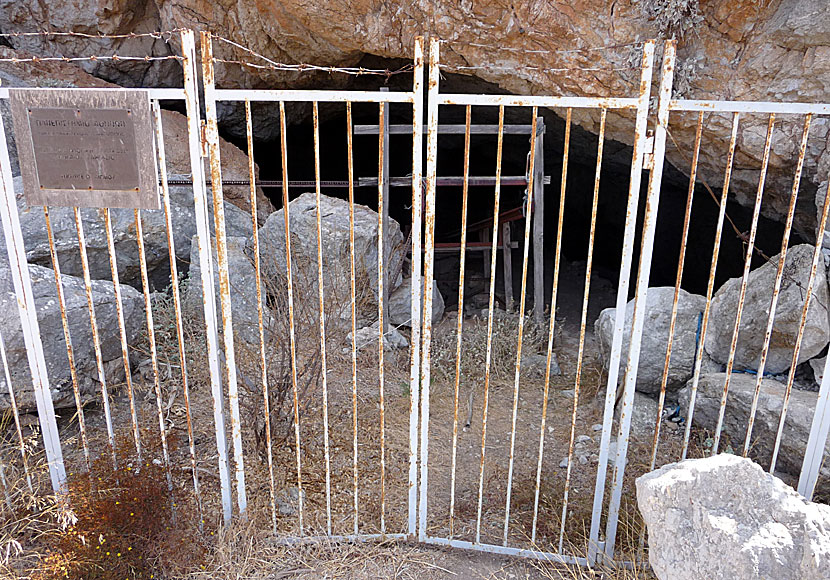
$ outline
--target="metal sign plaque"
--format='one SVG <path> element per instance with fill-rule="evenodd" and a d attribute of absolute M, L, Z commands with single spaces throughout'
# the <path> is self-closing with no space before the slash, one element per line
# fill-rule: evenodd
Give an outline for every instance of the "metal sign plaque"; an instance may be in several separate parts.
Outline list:
<path fill-rule="evenodd" d="M 160 209 L 157 182 L 152 120 L 147 92 L 137 90 L 9 89 L 10 101 L 26 202 L 31 206 L 111 207 L 149 209 Z"/>

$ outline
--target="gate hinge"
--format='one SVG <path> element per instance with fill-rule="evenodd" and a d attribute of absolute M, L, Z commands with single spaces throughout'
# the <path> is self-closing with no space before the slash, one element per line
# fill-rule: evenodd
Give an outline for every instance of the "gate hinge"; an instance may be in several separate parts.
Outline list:
<path fill-rule="evenodd" d="M 204 120 L 200 120 L 200 134 L 201 156 L 206 159 L 209 155 L 209 150 L 206 132 L 206 124 Z"/>
<path fill-rule="evenodd" d="M 644 169 L 652 170 L 654 166 L 654 134 L 653 130 L 648 130 L 647 133 L 645 145 L 644 162 Z"/>

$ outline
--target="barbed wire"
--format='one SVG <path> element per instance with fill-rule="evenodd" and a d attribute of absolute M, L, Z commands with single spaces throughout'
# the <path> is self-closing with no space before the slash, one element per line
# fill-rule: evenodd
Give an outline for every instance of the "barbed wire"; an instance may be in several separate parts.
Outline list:
<path fill-rule="evenodd" d="M 133 32 L 120 34 L 96 34 L 71 31 L 46 31 L 18 32 L 0 33 L 0 38 L 28 37 L 41 36 L 54 36 L 77 37 L 91 39 L 122 39 L 149 38 L 161 39 L 168 43 L 173 35 L 181 32 L 184 28 L 176 28 L 171 30 L 161 31 L 155 31 L 143 33 L 137 33 Z"/>
<path fill-rule="evenodd" d="M 156 56 L 123 56 L 116 54 L 111 55 L 95 55 L 79 57 L 66 57 L 62 56 L 50 57 L 38 57 L 38 56 L 23 58 L 14 57 L 6 58 L 0 58 L 0 62 L 15 63 L 15 64 L 24 63 L 57 62 L 63 62 L 67 63 L 83 61 L 140 61 L 149 62 L 171 60 L 177 60 L 181 61 L 185 58 L 178 55 Z"/>
<path fill-rule="evenodd" d="M 624 67 L 572 67 L 552 68 L 520 65 L 512 66 L 484 65 L 455 65 L 439 64 L 439 68 L 448 72 L 485 71 L 506 71 L 514 73 L 526 71 L 544 73 L 583 72 L 604 72 L 627 71 L 633 70 L 635 67 L 630 66 Z"/>
<path fill-rule="evenodd" d="M 624 48 L 635 48 L 640 47 L 645 43 L 642 41 L 601 46 L 570 49 L 526 49 L 518 47 L 496 46 L 473 42 L 459 41 L 443 41 L 448 44 L 453 45 L 462 45 L 494 51 L 528 54 L 546 55 L 584 53 L 593 52 L 616 50 Z"/>
<path fill-rule="evenodd" d="M 215 40 L 229 45 L 263 61 L 268 64 L 259 64 L 237 59 L 228 59 L 214 58 L 214 63 L 232 64 L 262 70 L 268 70 L 288 72 L 314 72 L 337 73 L 353 75 L 377 75 L 387 77 L 410 72 L 415 68 L 411 63 L 397 69 L 374 69 L 362 67 L 347 67 L 325 66 L 303 63 L 284 63 L 275 61 L 240 44 L 220 36 L 211 36 Z"/>

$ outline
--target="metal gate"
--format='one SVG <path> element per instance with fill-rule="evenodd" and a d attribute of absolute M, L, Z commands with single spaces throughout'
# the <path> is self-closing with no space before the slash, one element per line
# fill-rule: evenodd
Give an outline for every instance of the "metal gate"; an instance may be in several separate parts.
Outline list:
<path fill-rule="evenodd" d="M 322 536 L 338 539 L 415 538 L 424 543 L 583 565 L 613 562 L 619 527 L 632 414 L 656 228 L 670 111 L 700 112 L 666 362 L 668 370 L 704 112 L 734 114 L 718 226 L 723 224 L 740 113 L 771 115 L 742 280 L 745 293 L 776 113 L 806 115 L 782 252 L 787 250 L 811 117 L 830 113 L 830 105 L 672 100 L 675 44 L 666 41 L 653 136 L 648 130 L 656 42 L 641 43 L 639 93 L 631 98 L 453 94 L 439 92 L 442 66 L 437 38 L 430 41 L 428 93 L 424 99 L 424 39 L 415 40 L 413 63 L 399 70 L 413 75 L 411 91 L 218 89 L 215 67 L 250 67 L 268 71 L 319 71 L 388 75 L 393 72 L 280 64 L 228 40 L 201 33 L 201 72 L 197 68 L 194 32 L 182 30 L 180 55 L 166 57 L 182 63 L 184 86 L 180 89 L 144 89 L 152 100 L 166 251 L 169 261 L 176 364 L 160 360 L 144 229 L 148 214 L 136 209 L 133 222 L 141 293 L 160 450 L 151 452 L 134 393 L 129 342 L 112 225 L 116 210 L 93 215 L 72 207 L 73 239 L 54 239 L 48 207 L 43 211 L 80 437 L 82 470 L 101 458 L 123 469 L 116 438 L 122 416 L 137 458 L 158 453 L 174 493 L 173 465 L 178 457 L 187 462 L 201 519 L 221 518 L 225 524 L 267 510 L 273 530 L 291 542 Z M 631 123 L 631 161 L 608 372 L 596 389 L 603 402 L 595 470 L 577 458 L 580 391 L 585 389 L 587 327 L 607 118 L 616 112 Z M 13 382 L 32 382 L 53 489 L 59 493 L 68 484 L 61 439 L 52 400 L 49 373 L 56 363 L 46 359 L 6 140 L 1 139 L 0 160 L 4 197 L 0 209 L 30 378 L 10 377 L 6 343 L 0 346 L 24 467 L 28 470 Z M 556 392 L 551 375 L 563 263 L 562 251 L 572 126 L 580 119 L 596 123 L 598 136 L 581 304 L 568 389 Z M 461 195 L 457 319 L 443 322 L 451 339 L 438 346 L 432 318 L 436 265 L 436 233 L 438 188 L 439 112 L 461 110 L 465 119 Z M 525 315 L 531 242 L 538 261 L 542 249 L 533 233 L 544 201 L 539 108 L 555 110 L 564 121 L 564 139 L 550 307 L 546 327 Z M 515 132 L 530 138 L 514 145 L 527 155 L 523 211 L 521 290 L 515 315 L 507 322 L 496 305 L 497 251 L 511 252 L 510 228 L 502 222 L 504 148 Z M 85 426 L 82 386 L 77 375 L 59 258 L 67 248 L 78 248 L 106 434 L 91 433 Z M 492 208 L 492 224 L 477 247 L 483 253 L 487 307 L 477 320 L 465 322 L 468 234 L 471 154 L 476 145 L 496 154 L 492 196 L 479 206 Z M 85 225 L 95 220 L 105 235 L 115 319 L 124 373 L 125 407 L 114 409 L 96 315 Z M 324 211 L 321 147 L 321 104 L 345 115 L 347 181 L 348 235 L 337 238 Z M 198 265 L 199 339 L 204 341 L 205 357 L 194 359 L 187 343 L 182 303 L 171 186 L 192 183 L 193 267 Z M 358 136 L 352 110 L 377 106 L 377 171 L 376 224 L 357 221 L 354 136 Z M 411 173 L 404 181 L 412 219 L 407 239 L 387 221 L 390 196 L 390 108 L 411 114 Z M 288 107 L 310 106 L 313 129 L 308 154 L 314 174 L 307 206 L 311 227 L 302 238 L 289 194 L 289 154 L 302 155 L 285 117 Z M 259 220 L 257 163 L 269 162 L 254 149 L 257 115 L 277 124 L 282 221 Z M 186 109 L 188 176 L 169 179 L 160 100 L 181 102 Z M 825 369 L 798 490 L 812 496 L 827 440 L 830 383 Z M 389 317 L 389 293 L 404 265 L 391 259 L 391 239 L 409 251 L 409 333 L 406 350 L 391 350 L 397 336 Z M 242 121 L 248 157 L 243 178 L 229 177 L 220 152 L 219 119 Z M 251 215 L 249 247 L 233 246 L 224 189 L 244 185 Z M 170 403 L 165 402 L 169 380 L 181 394 L 188 449 L 168 447 Z M 251 260 L 254 308 L 246 313 L 235 305 L 237 273 L 230 264 L 244 254 Z M 532 329 L 546 346 L 541 381 L 524 382 L 524 339 Z M 285 396 L 290 432 L 281 444 L 273 441 L 274 392 Z M 198 400 L 209 409 L 215 441 L 207 452 L 197 450 Z M 464 333 L 477 331 L 484 348 L 473 372 L 461 360 L 471 346 Z M 490 119 L 496 111 L 495 143 L 475 130 L 472 113 Z M 649 469 L 656 467 L 666 380 L 664 374 Z M 558 468 L 552 464 L 550 433 L 562 431 L 566 457 Z M 332 272 L 323 255 L 332 248 L 348 255 L 348 271 Z M 782 260 L 774 290 L 762 361 L 766 359 L 783 268 Z M 511 337 L 501 379 L 495 368 L 502 330 Z M 771 469 L 778 453 L 794 373 L 789 376 Z M 213 458 L 214 443 L 218 486 L 207 485 L 198 475 Z M 712 261 L 702 333 L 705 338 L 718 255 Z M 193 373 L 204 372 L 209 397 L 195 397 Z M 244 406 L 255 405 L 265 424 L 245 425 Z M 373 245 L 357 247 L 361 227 L 377 228 Z M 727 378 L 712 451 L 717 451 L 729 383 Z M 267 305 L 284 313 L 286 327 L 274 330 Z M 695 404 L 693 394 L 682 446 L 686 457 Z M 635 302 L 630 334 L 626 336 L 626 306 L 632 289 Z M 743 453 L 748 451 L 758 398 L 756 390 Z M 530 125 L 519 131 L 508 131 L 507 114 Z M 339 352 L 331 334 L 348 331 L 347 346 Z M 425 101 L 427 123 L 426 180 L 422 149 Z M 591 507 L 574 520 L 577 493 Z M 376 270 L 366 271 L 361 252 L 375 254 Z M 277 377 L 270 361 L 274 351 L 285 353 Z M 793 357 L 796 362 L 809 304 L 807 300 Z M 198 78 L 203 80 L 205 120 L 201 125 Z M 821 248 L 814 252 L 809 288 L 814 284 Z M 643 170 L 649 171 L 644 208 L 640 208 Z M 240 341 L 239 323 L 250 324 L 253 337 Z M 695 361 L 694 393 L 701 373 L 702 348 Z M 378 322 L 359 330 L 363 313 Z M 830 206 L 826 202 L 819 225 L 823 231 Z M 9 99 L 9 89 L 0 88 L 0 99 Z"/>

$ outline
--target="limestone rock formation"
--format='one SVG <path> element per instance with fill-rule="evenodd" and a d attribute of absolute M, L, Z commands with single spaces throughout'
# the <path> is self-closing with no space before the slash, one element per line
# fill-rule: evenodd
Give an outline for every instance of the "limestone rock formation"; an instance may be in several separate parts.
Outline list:
<path fill-rule="evenodd" d="M 743 579 L 817 580 L 830 577 L 830 507 L 806 501 L 791 488 L 750 460 L 732 455 L 724 454 L 704 459 L 695 459 L 667 465 L 636 480 L 638 506 L 648 528 L 649 546 L 649 562 L 659 580 L 691 580 L 723 578 Z"/>
<path fill-rule="evenodd" d="M 393 292 L 389 296 L 388 310 L 389 322 L 396 326 L 404 326 L 411 327 L 411 278 L 404 278 L 399 287 Z M 445 303 L 437 284 L 433 284 L 432 299 L 432 311 L 431 320 L 433 324 L 439 323 L 443 316 L 445 307 Z M 420 303 L 423 304 L 423 295 Z"/>
<path fill-rule="evenodd" d="M 790 396 L 781 445 L 775 469 L 791 475 L 799 475 L 810 432 L 817 400 L 817 393 L 792 388 Z M 770 464 L 786 387 L 778 381 L 766 378 L 762 381 L 749 455 L 767 468 Z M 722 448 L 729 444 L 736 450 L 743 449 L 756 382 L 756 375 L 734 372 L 731 376 L 724 418 Z M 700 376 L 693 419 L 693 424 L 714 433 L 716 427 L 726 377 L 726 373 L 714 373 Z M 682 415 L 687 415 L 691 391 L 691 382 L 678 393 Z M 824 469 L 830 475 L 830 470 Z"/>
<path fill-rule="evenodd" d="M 36 265 L 30 265 L 29 269 L 38 317 L 53 402 L 57 409 L 75 407 L 74 394 L 53 270 Z M 82 402 L 100 398 L 99 382 L 84 280 L 63 274 L 62 279 L 66 303 L 66 308 Z M 30 371 L 10 271 L 7 266 L 0 265 L 0 325 L 5 343 L 9 366 L 18 406 L 23 412 L 36 410 Z M 92 294 L 100 340 L 102 357 L 106 367 L 123 377 L 122 356 L 114 290 L 111 281 L 92 281 Z M 121 286 L 122 301 L 128 344 L 134 344 L 145 325 L 143 296 L 136 290 L 128 286 Z M 0 411 L 10 408 L 8 389 L 4 375 L 0 375 Z"/>
<path fill-rule="evenodd" d="M 775 375 L 789 370 L 804 304 L 814 250 L 812 245 L 804 244 L 790 248 L 787 254 L 765 371 Z M 767 263 L 751 272 L 748 280 L 735 357 L 735 370 L 758 369 L 769 314 L 770 302 L 780 257 L 776 256 Z M 713 297 L 705 345 L 706 350 L 713 359 L 721 363 L 727 363 L 731 346 L 741 285 L 741 277 L 728 280 Z M 825 268 L 818 268 L 798 359 L 799 364 L 819 354 L 830 339 L 830 323 L 827 318 L 830 299 Z"/>
<path fill-rule="evenodd" d="M 349 205 L 347 201 L 323 195 L 321 199 L 322 213 L 322 246 L 324 287 L 327 322 L 351 328 L 351 303 L 350 292 L 351 278 L 349 236 Z M 315 193 L 305 193 L 289 203 L 289 216 L 291 236 L 291 258 L 295 298 L 302 293 L 316 311 L 318 270 L 317 247 L 317 205 Z M 377 318 L 378 261 L 378 213 L 366 206 L 354 204 L 354 218 L 357 315 L 361 325 L 370 323 Z M 287 270 L 286 264 L 284 210 L 280 209 L 269 216 L 260 232 L 260 245 L 263 273 L 282 292 Z M 405 252 L 404 239 L 398 223 L 391 218 L 384 238 L 390 240 L 390 255 L 385 267 L 392 292 L 399 281 Z"/>
<path fill-rule="evenodd" d="M 646 303 L 645 320 L 636 387 L 639 391 L 652 394 L 660 391 L 666 356 L 674 289 L 673 287 L 648 288 Z M 693 370 L 699 316 L 705 306 L 705 297 L 691 294 L 681 289 L 678 301 L 678 308 L 667 387 L 671 391 L 681 388 L 692 374 Z M 595 323 L 595 332 L 599 340 L 605 366 L 608 367 L 616 312 L 616 308 L 609 308 L 602 311 Z M 634 299 L 626 306 L 626 321 L 623 346 L 623 361 L 628 350 L 630 331 L 633 319 Z M 624 366 L 619 375 L 619 385 L 624 381 Z"/>

